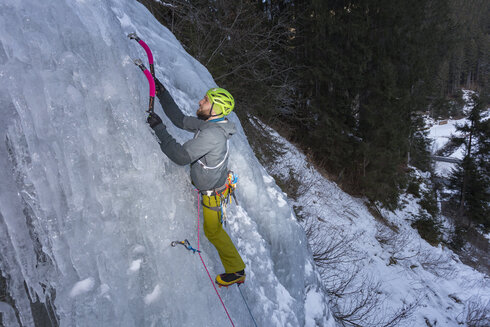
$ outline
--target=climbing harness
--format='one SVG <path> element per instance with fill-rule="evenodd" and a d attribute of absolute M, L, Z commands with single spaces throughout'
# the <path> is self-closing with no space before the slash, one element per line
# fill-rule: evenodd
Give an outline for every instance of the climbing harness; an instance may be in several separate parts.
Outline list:
<path fill-rule="evenodd" d="M 238 202 L 236 198 L 235 191 L 237 186 L 238 180 L 238 175 L 233 172 L 229 170 L 227 179 L 225 185 L 219 188 L 201 192 L 209 197 L 214 196 L 215 202 L 219 205 L 215 207 L 205 204 L 203 198 L 202 205 L 211 210 L 216 211 L 221 213 L 221 218 L 220 222 L 226 227 L 227 215 L 226 209 L 228 204 L 232 203 L 232 197 L 238 206 Z M 219 198 L 219 204 L 217 203 Z"/>
<path fill-rule="evenodd" d="M 229 193 L 235 200 L 238 206 L 238 202 L 237 200 L 234 192 L 235 192 L 238 182 L 238 175 L 233 172 L 234 171 L 229 171 L 227 181 L 228 188 L 230 189 L 230 193 Z M 230 202 L 231 204 L 231 200 L 230 198 Z"/>
<path fill-rule="evenodd" d="M 155 77 L 154 68 L 153 56 L 151 51 L 147 44 L 138 37 L 136 33 L 129 33 L 128 37 L 135 40 L 145 49 L 148 59 L 150 67 L 150 71 L 146 68 L 141 59 L 135 59 L 134 62 L 144 73 L 148 81 L 150 87 L 150 91 L 149 104 L 148 111 L 151 115 L 154 111 L 155 83 L 154 78 Z"/>
<path fill-rule="evenodd" d="M 194 252 L 192 253 L 200 253 L 201 251 L 196 249 L 191 246 L 189 241 L 186 239 L 183 241 L 173 241 L 171 242 L 171 246 L 174 247 L 179 244 L 183 245 L 187 250 L 192 251 Z"/>

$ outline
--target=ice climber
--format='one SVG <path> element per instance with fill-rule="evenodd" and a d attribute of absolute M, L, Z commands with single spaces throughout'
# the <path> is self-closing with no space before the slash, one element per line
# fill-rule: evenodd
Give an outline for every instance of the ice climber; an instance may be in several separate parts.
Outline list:
<path fill-rule="evenodd" d="M 205 235 L 218 251 L 225 273 L 216 276 L 216 283 L 225 286 L 245 282 L 245 265 L 240 255 L 221 223 L 221 201 L 228 196 L 229 189 L 227 185 L 229 172 L 227 167 L 229 150 L 228 140 L 236 131 L 235 125 L 224 117 L 234 109 L 234 99 L 229 92 L 221 88 L 211 88 L 199 103 L 197 118 L 184 115 L 171 96 L 156 77 L 155 82 L 158 97 L 165 113 L 176 127 L 195 133 L 194 138 L 181 145 L 169 134 L 160 117 L 154 113 L 149 114 L 147 121 L 159 139 L 162 151 L 174 162 L 179 165 L 191 165 L 191 178 L 194 185 L 202 194 L 204 229 Z"/>

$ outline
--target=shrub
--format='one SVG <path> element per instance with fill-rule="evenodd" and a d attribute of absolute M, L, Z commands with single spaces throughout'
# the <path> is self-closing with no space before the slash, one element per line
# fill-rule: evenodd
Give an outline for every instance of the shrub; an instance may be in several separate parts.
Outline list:
<path fill-rule="evenodd" d="M 455 226 L 454 232 L 451 236 L 451 239 L 449 244 L 452 249 L 456 251 L 461 251 L 465 245 L 467 241 L 466 242 L 468 230 L 467 227 L 460 224 L 459 224 Z"/>
<path fill-rule="evenodd" d="M 420 187 L 419 182 L 418 184 L 416 180 L 411 180 L 408 185 L 406 192 L 413 195 L 418 198 L 420 198 Z"/>
<path fill-rule="evenodd" d="M 421 200 L 419 202 L 421 208 L 426 210 L 428 214 L 434 218 L 436 217 L 439 212 L 439 210 L 437 200 L 433 192 L 429 191 L 425 192 L 423 192 Z"/>
<path fill-rule="evenodd" d="M 442 234 L 441 231 L 442 224 L 438 221 L 437 221 L 432 217 L 428 215 L 423 212 L 419 212 L 419 214 L 414 218 L 416 218 L 412 225 L 413 228 L 416 228 L 420 236 L 430 244 L 433 246 L 437 246 L 441 241 Z"/>

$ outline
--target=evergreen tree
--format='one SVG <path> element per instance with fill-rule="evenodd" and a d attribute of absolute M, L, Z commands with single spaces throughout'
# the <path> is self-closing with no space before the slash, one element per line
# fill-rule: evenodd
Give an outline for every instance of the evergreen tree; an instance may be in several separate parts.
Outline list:
<path fill-rule="evenodd" d="M 487 86 L 490 73 L 490 58 L 488 55 L 490 47 L 490 27 L 488 23 L 488 18 L 490 15 L 490 2 L 483 0 L 450 0 L 448 3 L 450 7 L 450 27 L 448 35 L 450 38 L 448 41 L 449 48 L 445 55 L 442 57 L 447 66 L 441 66 L 439 73 L 439 89 L 443 97 L 447 95 L 452 95 L 462 87 L 474 89 L 481 89 Z"/>
<path fill-rule="evenodd" d="M 482 224 L 487 231 L 490 227 L 490 167 L 489 163 L 490 159 L 490 119 L 481 116 L 485 113 L 488 102 L 484 95 L 475 100 L 476 104 L 469 115 L 467 123 L 456 129 L 465 136 L 459 140 L 466 150 L 466 154 L 462 162 L 453 172 L 451 178 L 451 188 L 456 191 L 456 195 L 452 199 L 454 205 L 457 209 L 457 214 L 461 220 L 468 219 L 470 223 Z"/>

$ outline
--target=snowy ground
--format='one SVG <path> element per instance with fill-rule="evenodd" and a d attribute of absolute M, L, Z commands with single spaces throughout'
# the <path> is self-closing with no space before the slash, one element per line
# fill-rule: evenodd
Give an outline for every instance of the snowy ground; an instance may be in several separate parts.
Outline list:
<path fill-rule="evenodd" d="M 296 199 L 289 199 L 291 205 L 297 207 L 297 212 L 310 236 L 310 245 L 315 253 L 321 253 L 322 248 L 329 248 L 323 267 L 318 267 L 323 274 L 326 288 L 342 295 L 330 294 L 332 307 L 345 313 L 354 312 L 350 319 L 357 319 L 365 325 L 383 326 L 389 317 L 395 317 L 400 311 L 407 310 L 409 318 L 396 322 L 395 326 L 464 326 L 467 313 L 474 302 L 487 304 L 490 298 L 490 285 L 488 277 L 463 264 L 453 252 L 442 246 L 434 247 L 425 242 L 410 225 L 419 210 L 417 200 L 411 194 L 400 199 L 405 205 L 404 209 L 395 212 L 381 211 L 383 218 L 375 218 L 362 200 L 350 196 L 342 191 L 339 187 L 322 176 L 309 164 L 303 154 L 268 127 L 262 125 L 268 135 L 280 145 L 283 155 L 267 167 L 268 173 L 290 184 L 299 181 Z M 448 135 L 452 127 L 443 132 L 437 125 L 432 133 L 439 140 Z M 374 301 L 365 300 L 365 308 L 354 310 L 361 302 L 370 297 Z"/>
<path fill-rule="evenodd" d="M 435 120 L 427 118 L 426 122 L 430 127 L 430 129 L 428 137 L 433 140 L 432 147 L 432 154 L 436 154 L 440 150 L 447 146 L 452 136 L 462 137 L 461 133 L 456 131 L 456 126 L 462 126 L 469 121 L 465 118 L 455 120 L 451 119 L 443 120 Z M 446 179 L 451 173 L 452 169 L 455 167 L 455 163 L 435 161 L 434 172 L 439 176 Z M 463 114 L 469 114 L 474 105 L 472 97 L 476 92 L 469 90 L 463 90 L 463 99 L 465 103 L 463 110 Z M 449 153 L 445 157 L 462 160 L 466 153 L 463 145 L 453 150 Z M 490 116 L 490 107 L 483 116 Z"/>
<path fill-rule="evenodd" d="M 452 136 L 458 135 L 456 128 L 458 125 L 463 126 L 468 120 L 464 118 L 457 120 L 429 121 L 428 123 L 432 125 L 428 137 L 433 140 L 431 152 L 435 154 L 449 143 Z M 453 168 L 455 167 L 455 163 L 439 161 L 434 161 L 434 172 L 439 176 L 445 178 L 449 177 Z M 462 160 L 464 156 L 464 146 L 460 146 L 446 157 Z"/>

